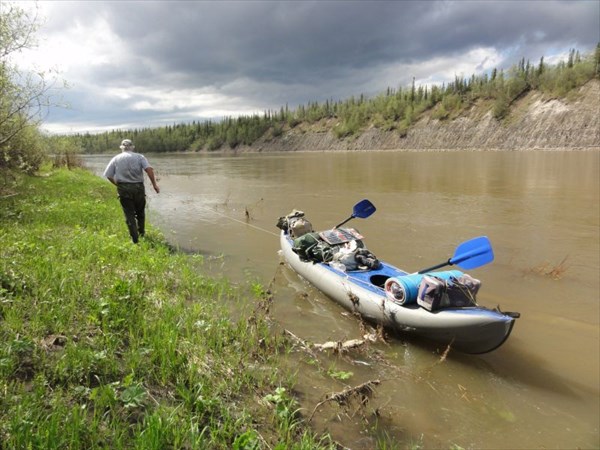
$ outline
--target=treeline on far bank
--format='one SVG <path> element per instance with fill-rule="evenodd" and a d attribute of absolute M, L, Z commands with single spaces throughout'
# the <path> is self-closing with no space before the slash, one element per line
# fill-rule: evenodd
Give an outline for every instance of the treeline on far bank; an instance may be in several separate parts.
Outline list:
<path fill-rule="evenodd" d="M 303 124 L 310 126 L 319 122 L 331 120 L 331 130 L 340 139 L 360 133 L 364 129 L 371 126 L 405 135 L 413 123 L 425 114 L 440 120 L 452 120 L 478 101 L 484 101 L 496 119 L 501 120 L 507 116 L 514 101 L 530 91 L 537 91 L 557 98 L 566 97 L 571 92 L 594 78 L 600 78 L 600 42 L 594 53 L 589 55 L 581 55 L 577 50 L 571 50 L 567 59 L 553 65 L 546 64 L 543 56 L 537 64 L 532 64 L 524 59 L 507 71 L 493 69 L 492 73 L 468 78 L 456 76 L 454 81 L 440 86 L 412 86 L 396 89 L 388 88 L 386 92 L 370 99 L 363 95 L 342 101 L 312 102 L 292 110 L 286 106 L 277 111 L 266 111 L 261 115 L 242 116 L 237 118 L 227 117 L 219 121 L 194 122 L 163 127 L 128 130 L 115 130 L 99 134 L 80 134 L 50 138 L 58 149 L 68 148 L 85 153 L 101 153 L 115 150 L 125 135 L 134 140 L 137 150 L 142 152 L 211 151 L 227 148 L 234 149 L 241 145 L 250 146 L 262 137 L 269 139 L 278 137 L 285 131 Z"/>

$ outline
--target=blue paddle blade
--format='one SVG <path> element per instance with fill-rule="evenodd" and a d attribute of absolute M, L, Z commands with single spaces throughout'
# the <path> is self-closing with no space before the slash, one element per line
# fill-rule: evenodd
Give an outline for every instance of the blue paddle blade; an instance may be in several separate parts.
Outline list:
<path fill-rule="evenodd" d="M 491 244 L 489 240 L 486 236 L 481 236 L 464 242 L 457 247 L 453 257 L 448 261 L 450 265 L 456 265 L 463 269 L 473 269 L 489 263 L 493 261 L 494 256 Z"/>
<path fill-rule="evenodd" d="M 375 207 L 369 200 L 365 199 L 354 205 L 352 215 L 348 218 L 334 227 L 334 229 L 340 227 L 352 219 L 357 218 L 366 218 L 372 215 L 376 211 Z"/>
<path fill-rule="evenodd" d="M 376 207 L 367 199 L 365 199 L 354 205 L 352 217 L 366 218 L 372 215 L 376 211 Z"/>

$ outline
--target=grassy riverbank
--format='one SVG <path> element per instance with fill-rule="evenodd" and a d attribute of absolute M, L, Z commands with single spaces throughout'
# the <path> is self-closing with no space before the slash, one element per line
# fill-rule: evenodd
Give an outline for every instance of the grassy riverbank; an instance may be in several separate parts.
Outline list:
<path fill-rule="evenodd" d="M 131 244 L 112 185 L 82 170 L 62 170 L 35 177 L 25 177 L 13 195 L 0 198 L 0 440 L 3 448 L 134 448 L 153 449 L 176 448 L 329 448 L 335 445 L 306 431 L 290 393 L 293 377 L 278 365 L 275 357 L 287 347 L 280 334 L 271 332 L 264 310 L 270 298 L 259 285 L 243 290 L 223 280 L 210 279 L 202 274 L 202 257 L 173 253 L 156 230 L 150 228 L 147 238 L 137 246 Z M 249 302 L 246 290 L 256 297 Z M 228 308 L 238 309 L 234 316 Z"/>

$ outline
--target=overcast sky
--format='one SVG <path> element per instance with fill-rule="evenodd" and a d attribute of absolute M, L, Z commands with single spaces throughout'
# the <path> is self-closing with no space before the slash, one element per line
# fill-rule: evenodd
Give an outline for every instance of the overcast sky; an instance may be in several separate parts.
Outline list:
<path fill-rule="evenodd" d="M 457 75 L 469 76 L 511 66 L 524 57 L 536 65 L 542 55 L 548 63 L 563 56 L 572 48 L 590 54 L 600 40 L 600 0 L 526 1 L 239 1 L 42 1 L 37 4 L 42 25 L 37 34 L 39 47 L 18 56 L 22 68 L 56 69 L 70 87 L 60 93 L 70 108 L 53 108 L 44 123 L 45 130 L 62 133 L 140 128 L 250 114 L 287 105 L 292 109 L 312 101 L 339 100 L 362 94 L 373 96 L 389 87 L 408 86 L 415 77 L 417 85 L 446 83 Z M 24 8 L 34 5 L 20 0 L 17 4 Z"/>

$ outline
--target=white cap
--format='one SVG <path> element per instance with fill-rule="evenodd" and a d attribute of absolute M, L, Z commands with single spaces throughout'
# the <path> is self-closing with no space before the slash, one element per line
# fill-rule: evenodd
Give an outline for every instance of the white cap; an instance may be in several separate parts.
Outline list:
<path fill-rule="evenodd" d="M 124 139 L 121 144 L 120 147 L 121 150 L 129 149 L 133 150 L 135 147 L 130 139 Z"/>

